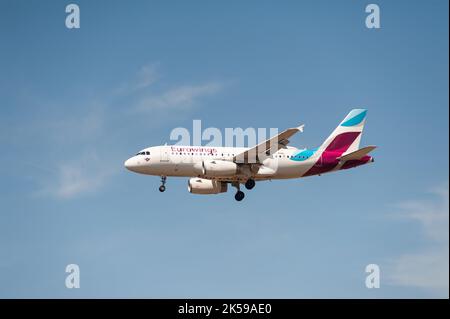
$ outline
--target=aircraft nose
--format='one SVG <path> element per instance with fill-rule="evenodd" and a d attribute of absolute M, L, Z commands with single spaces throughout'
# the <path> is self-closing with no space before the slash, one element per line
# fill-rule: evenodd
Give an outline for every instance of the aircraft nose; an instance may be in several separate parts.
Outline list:
<path fill-rule="evenodd" d="M 127 170 L 132 170 L 133 166 L 134 167 L 133 163 L 133 159 L 131 158 L 127 159 L 124 163 L 125 168 L 129 169 Z"/>

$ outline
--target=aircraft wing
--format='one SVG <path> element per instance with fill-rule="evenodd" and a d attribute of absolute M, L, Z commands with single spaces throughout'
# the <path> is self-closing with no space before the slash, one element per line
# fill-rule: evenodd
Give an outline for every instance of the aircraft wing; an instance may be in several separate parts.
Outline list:
<path fill-rule="evenodd" d="M 299 127 L 294 128 L 290 128 L 267 140 L 241 153 L 236 155 L 233 159 L 234 162 L 239 163 L 259 163 L 261 155 L 266 156 L 277 151 L 282 148 L 286 148 L 286 146 L 289 142 L 288 138 L 289 138 L 298 132 L 303 132 L 304 125 L 300 125 Z"/>

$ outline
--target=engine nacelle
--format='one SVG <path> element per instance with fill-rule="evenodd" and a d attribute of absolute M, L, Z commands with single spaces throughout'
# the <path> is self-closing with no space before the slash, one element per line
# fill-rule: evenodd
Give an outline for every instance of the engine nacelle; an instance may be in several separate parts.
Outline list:
<path fill-rule="evenodd" d="M 197 194 L 215 194 L 222 193 L 227 191 L 227 184 L 228 183 L 219 181 L 199 178 L 191 178 L 188 182 L 188 190 L 190 193 Z"/>
<path fill-rule="evenodd" d="M 194 167 L 195 171 L 200 175 L 205 175 L 209 177 L 223 177 L 232 176 L 236 174 L 238 170 L 237 164 L 233 162 L 221 160 L 207 160 L 209 161 L 204 161 L 196 167 Z"/>

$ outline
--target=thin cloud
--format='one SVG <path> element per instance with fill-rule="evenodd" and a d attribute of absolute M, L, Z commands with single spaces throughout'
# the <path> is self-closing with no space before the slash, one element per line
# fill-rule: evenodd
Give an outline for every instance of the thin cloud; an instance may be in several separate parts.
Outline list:
<path fill-rule="evenodd" d="M 141 67 L 140 69 L 134 77 L 135 78 L 126 83 L 122 84 L 116 91 L 117 94 L 122 95 L 127 95 L 135 93 L 138 91 L 146 89 L 150 87 L 159 80 L 160 76 L 158 71 L 159 63 L 150 63 L 152 64 L 147 64 Z"/>
<path fill-rule="evenodd" d="M 433 250 L 427 250 L 412 254 L 405 254 L 400 256 L 392 262 L 388 273 L 391 284 L 409 287 L 417 287 L 431 292 L 438 297 L 443 297 L 448 298 L 449 286 L 449 263 L 448 244 L 445 251 L 444 247 Z"/>
<path fill-rule="evenodd" d="M 150 94 L 142 98 L 138 103 L 137 109 L 141 111 L 184 109 L 196 104 L 200 98 L 212 95 L 218 92 L 223 88 L 222 84 L 215 82 L 210 83 L 206 83 L 199 85 L 186 85 L 174 88 L 158 94 Z"/>
<path fill-rule="evenodd" d="M 87 141 L 91 141 L 99 136 L 103 133 L 106 119 L 108 118 L 102 106 L 93 104 L 87 112 L 79 115 L 56 119 L 47 124 L 51 138 L 61 143 L 68 144 L 80 141 L 86 142 Z"/>
<path fill-rule="evenodd" d="M 159 67 L 159 63 L 153 63 L 155 64 L 144 65 L 138 73 L 137 81 L 134 85 L 134 90 L 138 90 L 146 88 L 150 86 L 158 80 L 159 76 L 157 72 L 157 68 Z"/>
<path fill-rule="evenodd" d="M 417 222 L 421 225 L 422 235 L 426 241 L 428 247 L 418 252 L 407 253 L 391 260 L 387 274 L 391 284 L 395 285 L 415 287 L 421 288 L 427 290 L 440 297 L 448 298 L 449 294 L 449 188 L 448 183 L 441 187 L 435 188 L 432 192 L 435 196 L 435 200 L 415 200 L 403 202 L 398 205 L 400 211 L 397 215 L 406 220 L 412 220 Z"/>
<path fill-rule="evenodd" d="M 197 84 L 185 84 L 177 85 L 165 90 L 161 90 L 161 85 L 154 85 L 160 80 L 159 67 L 160 63 L 152 63 L 142 66 L 135 76 L 126 83 L 123 83 L 115 92 L 117 97 L 125 97 L 133 99 L 133 109 L 139 112 L 174 110 L 184 110 L 198 104 L 199 100 L 204 97 L 213 95 L 222 90 L 223 84 L 216 81 Z"/>
<path fill-rule="evenodd" d="M 103 186 L 104 186 L 108 178 L 112 176 L 113 171 L 98 158 L 95 153 L 91 153 L 91 154 L 84 156 L 77 160 L 62 163 L 58 165 L 55 173 L 48 178 L 45 185 L 37 194 L 46 195 L 61 199 L 70 199 L 86 193 L 91 193 L 98 190 Z"/>

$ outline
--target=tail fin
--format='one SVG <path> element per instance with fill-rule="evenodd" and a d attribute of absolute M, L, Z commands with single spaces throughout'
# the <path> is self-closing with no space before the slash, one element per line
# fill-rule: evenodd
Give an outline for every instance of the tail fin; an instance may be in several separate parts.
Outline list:
<path fill-rule="evenodd" d="M 358 150 L 366 118 L 367 110 L 363 109 L 354 109 L 350 111 L 350 112 L 339 125 L 325 141 L 319 148 L 320 151 L 330 151 L 337 152 L 341 154 L 345 153 L 345 152 L 349 153 Z"/>

